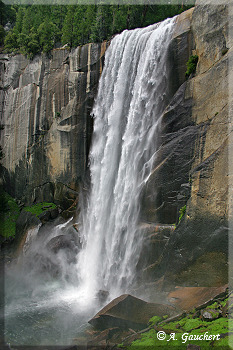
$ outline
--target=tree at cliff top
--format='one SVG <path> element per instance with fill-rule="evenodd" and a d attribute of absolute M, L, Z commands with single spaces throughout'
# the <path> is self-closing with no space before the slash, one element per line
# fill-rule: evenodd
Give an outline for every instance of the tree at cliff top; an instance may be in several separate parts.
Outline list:
<path fill-rule="evenodd" d="M 36 54 L 40 52 L 48 52 L 55 47 L 66 44 L 70 47 L 74 47 L 85 44 L 89 42 L 100 42 L 104 40 L 108 40 L 114 35 L 126 29 L 132 29 L 149 25 L 180 13 L 191 6 L 173 5 L 97 5 L 71 5 L 67 6 L 55 5 L 51 6 L 35 5 L 6 6 L 0 0 L 0 7 L 2 10 L 0 21 L 3 27 L 8 21 L 12 28 L 5 33 L 2 26 L 0 41 L 4 39 L 4 48 L 6 52 L 21 53 L 31 58 Z"/>
<path fill-rule="evenodd" d="M 7 201 L 5 197 L 2 182 L 2 176 L 3 168 L 1 163 L 2 157 L 3 159 L 4 155 L 1 145 L 0 148 L 0 212 L 5 212 L 5 211 L 7 207 Z M 0 133 L 4 128 L 0 123 Z"/>
<path fill-rule="evenodd" d="M 8 23 L 6 22 L 14 22 L 15 20 L 15 9 L 10 6 L 6 6 L 1 0 L 0 3 L 0 25 L 4 26 Z"/>
<path fill-rule="evenodd" d="M 47 19 L 48 20 L 44 22 L 39 26 L 38 31 L 40 45 L 42 52 L 48 53 L 51 49 L 52 50 L 55 44 L 56 40 L 56 33 L 58 32 L 57 27 L 56 25 Z"/>

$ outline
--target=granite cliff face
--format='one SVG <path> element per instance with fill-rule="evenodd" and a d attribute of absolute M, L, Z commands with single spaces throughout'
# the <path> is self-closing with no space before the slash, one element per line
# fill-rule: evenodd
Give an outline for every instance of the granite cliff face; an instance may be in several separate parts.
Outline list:
<path fill-rule="evenodd" d="M 166 284 L 201 285 L 220 285 L 227 282 L 228 220 L 229 216 L 228 191 L 229 186 L 228 165 L 230 122 L 228 115 L 229 106 L 228 85 L 230 71 L 229 64 L 232 53 L 232 43 L 228 29 L 230 16 L 227 5 L 211 6 L 200 1 L 191 9 L 178 16 L 170 48 L 170 99 L 163 114 L 160 127 L 159 149 L 153 171 L 143 191 L 141 222 L 158 223 L 157 227 L 150 225 L 144 225 L 146 240 L 139 264 L 139 269 L 147 281 L 162 281 L 165 275 Z M 90 114 L 102 66 L 106 44 L 89 44 L 74 50 L 70 53 L 63 49 L 53 51 L 51 58 L 39 56 L 31 62 L 20 56 L 1 56 L 1 106 L 2 122 L 5 126 L 3 140 L 5 157 L 4 162 L 5 170 L 4 179 L 9 192 L 26 202 L 49 200 L 57 202 L 67 208 L 77 196 L 79 185 L 85 181 L 87 170 L 87 162 L 92 130 Z M 186 63 L 191 55 L 198 55 L 199 59 L 195 76 L 185 79 Z M 175 230 L 170 225 L 176 223 L 180 208 L 186 205 L 186 213 Z"/>
<path fill-rule="evenodd" d="M 143 216 L 150 221 L 157 215 L 159 222 L 166 223 L 176 222 L 178 215 L 177 211 L 186 204 L 186 213 L 174 232 L 169 235 L 162 236 L 164 243 L 155 260 L 143 271 L 152 282 L 157 278 L 165 278 L 165 286 L 170 284 L 216 286 L 228 282 L 228 227 L 230 198 L 228 198 L 230 182 L 229 169 L 228 169 L 230 142 L 229 89 L 230 63 L 232 59 L 232 41 L 230 35 L 230 12 L 227 5 L 212 6 L 197 2 L 190 23 L 190 32 L 193 42 L 193 54 L 198 55 L 199 59 L 195 76 L 191 77 L 179 87 L 163 115 L 161 126 L 161 142 L 160 151 L 155 167 L 144 194 L 145 211 Z M 151 236 L 155 241 L 158 232 Z"/>
<path fill-rule="evenodd" d="M 106 48 L 106 43 L 101 44 L 89 44 L 74 50 L 70 53 L 65 49 L 58 49 L 53 51 L 50 58 L 44 55 L 38 56 L 31 62 L 21 55 L 11 56 L 1 55 L 1 122 L 4 126 L 2 143 L 5 156 L 3 163 L 6 169 L 4 179 L 11 194 L 27 203 L 48 200 L 56 200 L 66 208 L 70 205 L 77 194 L 78 186 L 84 179 L 87 168 L 88 156 L 92 130 L 92 122 L 90 114 L 98 83 L 99 76 L 102 70 L 104 53 Z"/>
<path fill-rule="evenodd" d="M 192 22 L 192 30 L 196 47 L 196 52 L 199 57 L 196 77 L 188 81 L 185 95 L 192 98 L 192 120 L 198 130 L 194 145 L 193 161 L 190 173 L 191 191 L 190 198 L 187 203 L 187 209 L 185 218 L 177 231 L 177 235 L 173 237 L 172 244 L 175 250 L 167 252 L 170 256 L 168 266 L 171 274 L 177 273 L 177 282 L 183 283 L 188 280 L 190 284 L 215 285 L 220 285 L 228 281 L 228 226 L 230 197 L 228 199 L 228 191 L 230 184 L 228 166 L 229 143 L 230 139 L 229 95 L 229 64 L 232 59 L 232 43 L 228 34 L 228 27 L 231 23 L 229 17 L 228 6 L 198 5 L 194 11 Z M 174 273 L 171 267 L 176 260 Z M 193 247 L 188 249 L 185 247 Z"/>

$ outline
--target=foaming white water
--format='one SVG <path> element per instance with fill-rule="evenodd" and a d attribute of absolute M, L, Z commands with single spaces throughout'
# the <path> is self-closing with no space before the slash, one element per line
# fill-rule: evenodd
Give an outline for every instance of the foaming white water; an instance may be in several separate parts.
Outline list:
<path fill-rule="evenodd" d="M 81 218 L 81 229 L 84 246 L 78 257 L 77 266 L 81 290 L 92 298 L 99 289 L 109 290 L 111 298 L 128 290 L 133 282 L 141 245 L 141 237 L 138 223 L 140 208 L 140 196 L 142 187 L 151 171 L 157 147 L 156 143 L 159 119 L 166 104 L 168 80 L 167 53 L 175 18 L 145 28 L 129 31 L 125 31 L 113 39 L 106 53 L 104 69 L 99 84 L 99 91 L 93 111 L 94 121 L 94 130 L 92 147 L 90 155 L 90 168 L 92 185 L 87 209 L 82 211 Z"/>

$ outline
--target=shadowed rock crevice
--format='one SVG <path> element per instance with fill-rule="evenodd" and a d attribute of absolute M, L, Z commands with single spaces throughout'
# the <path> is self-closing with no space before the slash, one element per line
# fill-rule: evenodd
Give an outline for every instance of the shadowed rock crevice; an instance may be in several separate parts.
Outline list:
<path fill-rule="evenodd" d="M 195 141 L 199 133 L 199 126 L 195 125 L 192 119 L 192 99 L 184 97 L 188 83 L 184 82 L 180 87 L 162 116 L 161 120 L 159 137 L 158 141 L 159 145 L 153 170 L 143 191 L 142 204 L 142 221 L 156 222 L 170 224 L 174 224 L 177 219 L 177 212 L 180 208 L 178 195 L 181 190 L 182 185 L 189 182 L 190 172 L 192 165 L 195 145 Z"/>

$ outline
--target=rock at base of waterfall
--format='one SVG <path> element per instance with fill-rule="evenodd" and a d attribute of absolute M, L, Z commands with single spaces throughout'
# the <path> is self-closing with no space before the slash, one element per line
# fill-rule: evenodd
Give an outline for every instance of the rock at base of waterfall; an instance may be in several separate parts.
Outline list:
<path fill-rule="evenodd" d="M 203 320 L 204 321 L 211 321 L 216 319 L 220 317 L 221 317 L 222 313 L 222 311 L 221 310 L 209 309 L 203 309 L 205 310 L 201 310 L 201 317 Z"/>
<path fill-rule="evenodd" d="M 49 221 L 50 220 L 56 219 L 58 217 L 59 213 L 58 208 L 55 208 L 47 210 L 42 213 L 38 215 L 38 217 L 42 223 L 45 223 Z M 45 208 L 44 206 L 43 210 Z"/>
<path fill-rule="evenodd" d="M 39 225 L 41 222 L 36 216 L 29 212 L 25 211 L 21 211 L 21 212 L 16 222 L 16 231 L 17 237 L 18 237 L 23 234 L 29 229 L 33 228 Z"/>
<path fill-rule="evenodd" d="M 38 215 L 38 217 L 42 223 L 45 223 L 50 220 L 51 216 L 50 218 L 50 212 L 47 210 L 42 213 Z"/>
<path fill-rule="evenodd" d="M 106 302 L 109 296 L 109 292 L 104 290 L 99 290 L 96 295 L 97 298 L 101 304 L 107 303 Z"/>
<path fill-rule="evenodd" d="M 66 234 L 68 235 L 61 235 L 54 237 L 48 242 L 47 247 L 49 250 L 56 254 L 59 250 L 64 249 L 74 250 L 77 254 L 77 250 L 78 248 L 75 239 L 76 238 L 72 235 Z"/>
<path fill-rule="evenodd" d="M 88 342 L 88 346 L 94 346 L 98 344 L 99 346 L 101 341 L 106 343 L 106 340 L 111 338 L 120 331 L 118 327 L 115 327 L 113 328 L 106 329 L 97 334 L 97 335 L 90 340 Z"/>
<path fill-rule="evenodd" d="M 193 308 L 197 308 L 206 304 L 206 306 L 213 302 L 213 300 L 217 298 L 225 295 L 228 287 L 227 283 L 226 285 L 215 287 L 178 287 L 173 291 L 169 292 L 168 299 L 170 303 L 171 303 L 181 310 L 190 310 Z"/>
<path fill-rule="evenodd" d="M 162 304 L 149 303 L 128 294 L 124 294 L 114 299 L 101 310 L 90 320 L 88 322 L 96 328 L 99 329 L 104 329 L 113 327 L 128 328 L 137 329 L 141 329 L 145 328 L 150 318 L 155 315 L 162 316 L 167 315 L 171 316 L 176 313 L 176 309 L 170 305 Z"/>
<path fill-rule="evenodd" d="M 10 249 L 12 250 L 12 254 L 18 256 L 23 248 L 25 242 L 29 231 L 30 230 L 37 227 L 41 224 L 41 221 L 36 216 L 29 212 L 25 211 L 21 211 L 21 212 L 16 222 L 16 233 L 15 238 Z"/>
<path fill-rule="evenodd" d="M 186 350 L 201 350 L 200 346 L 191 344 L 188 344 Z"/>

